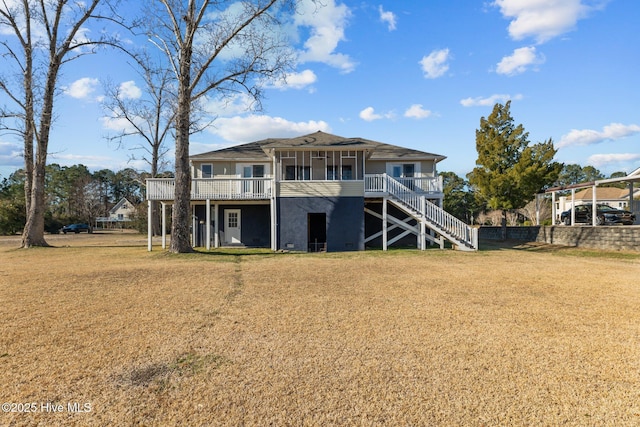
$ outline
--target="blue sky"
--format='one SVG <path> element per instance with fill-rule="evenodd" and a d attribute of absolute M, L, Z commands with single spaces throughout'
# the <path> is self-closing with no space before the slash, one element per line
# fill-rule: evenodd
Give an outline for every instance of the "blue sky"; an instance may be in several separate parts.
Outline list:
<path fill-rule="evenodd" d="M 325 7 L 314 13 L 297 14 L 292 26 L 296 33 L 297 67 L 285 84 L 267 88 L 262 111 L 245 111 L 245 100 L 240 96 L 232 106 L 220 107 L 213 98 L 208 105 L 217 117 L 213 126 L 191 138 L 191 154 L 270 137 L 291 137 L 320 130 L 346 137 L 360 137 L 444 155 L 448 158 L 439 164 L 439 171 L 452 171 L 464 177 L 476 165 L 475 134 L 481 117 L 490 115 L 494 103 L 512 100 L 511 112 L 516 124 L 523 124 L 532 144 L 552 138 L 558 150 L 557 161 L 595 166 L 607 175 L 616 171 L 630 172 L 640 166 L 640 32 L 636 29 L 640 16 L 640 3 L 629 0 L 513 0 L 477 1 L 465 0 L 431 1 L 399 0 L 377 2 L 324 0 Z M 131 97 L 142 96 L 140 78 L 122 57 L 105 53 L 71 62 L 61 77 L 62 94 L 57 100 L 57 119 L 51 135 L 49 162 L 65 165 L 83 164 L 92 169 L 133 167 L 142 170 L 147 167 L 140 161 L 127 162 L 131 151 L 108 143 L 104 137 L 119 126 L 106 116 L 100 105 L 105 79 L 121 85 Z M 20 141 L 8 135 L 0 135 L 0 177 L 5 177 L 22 165 Z M 129 148 L 138 141 L 129 140 Z"/>

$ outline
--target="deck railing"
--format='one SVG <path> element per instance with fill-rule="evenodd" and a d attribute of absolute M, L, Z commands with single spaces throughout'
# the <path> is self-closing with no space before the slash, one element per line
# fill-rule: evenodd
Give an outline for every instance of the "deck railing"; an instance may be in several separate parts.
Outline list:
<path fill-rule="evenodd" d="M 424 194 L 443 193 L 443 183 L 441 175 L 436 177 L 429 177 L 393 178 L 393 181 L 414 192 Z M 388 185 L 389 177 L 387 174 L 367 174 L 365 177 L 365 192 L 382 193 L 388 193 L 389 191 Z"/>
<path fill-rule="evenodd" d="M 217 200 L 253 200 L 268 199 L 272 196 L 273 182 L 272 178 L 268 177 L 266 178 L 226 178 L 222 179 L 212 178 L 202 178 L 192 179 L 191 190 L 191 200 L 204 200 L 208 199 Z M 175 192 L 175 179 L 171 178 L 155 178 L 147 180 L 147 200 L 173 200 Z"/>
<path fill-rule="evenodd" d="M 478 246 L 478 237 L 477 230 L 450 214 L 440 207 L 428 200 L 424 193 L 417 191 L 404 183 L 397 178 L 392 178 L 387 175 L 385 175 L 380 178 L 376 178 L 376 185 L 382 185 L 383 192 L 388 194 L 411 211 L 429 223 L 441 234 L 464 250 L 477 250 Z M 410 186 L 416 183 L 409 181 Z M 439 182 L 441 185 L 442 181 L 440 178 Z"/>

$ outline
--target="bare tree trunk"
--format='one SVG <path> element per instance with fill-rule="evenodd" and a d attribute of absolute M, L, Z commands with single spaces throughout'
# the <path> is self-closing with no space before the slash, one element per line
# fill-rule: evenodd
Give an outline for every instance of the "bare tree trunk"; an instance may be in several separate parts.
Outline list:
<path fill-rule="evenodd" d="M 60 61 L 52 49 L 51 61 L 43 97 L 43 109 L 41 113 L 40 126 L 36 156 L 30 206 L 27 215 L 27 219 L 22 237 L 22 247 L 27 248 L 38 246 L 49 246 L 44 237 L 45 192 L 46 163 L 50 130 L 51 126 L 55 93 L 55 86 L 60 65 Z"/>
<path fill-rule="evenodd" d="M 190 205 L 191 176 L 189 168 L 189 148 L 190 126 L 191 93 L 190 89 L 191 79 L 190 75 L 192 47 L 188 43 L 181 46 L 180 66 L 177 115 L 176 120 L 175 181 L 175 192 L 172 218 L 170 251 L 174 253 L 184 253 L 193 251 L 190 241 L 190 232 L 189 234 L 191 212 Z M 191 32 L 190 25 L 188 20 L 187 32 Z"/>
<path fill-rule="evenodd" d="M 44 186 L 45 180 L 45 174 L 46 154 L 43 161 L 39 154 L 36 162 L 35 173 L 33 179 L 33 186 L 31 190 L 31 198 L 25 226 L 22 237 L 22 247 L 27 248 L 39 246 L 44 247 L 49 246 L 44 237 L 45 196 Z"/>
<path fill-rule="evenodd" d="M 178 117 L 177 124 L 176 151 L 175 168 L 175 192 L 172 219 L 171 238 L 170 251 L 174 253 L 184 253 L 193 251 L 190 241 L 190 220 L 191 216 L 190 201 L 191 179 L 189 167 L 189 127 L 188 118 L 186 121 L 183 113 Z M 187 108 L 191 100 L 187 100 Z"/>

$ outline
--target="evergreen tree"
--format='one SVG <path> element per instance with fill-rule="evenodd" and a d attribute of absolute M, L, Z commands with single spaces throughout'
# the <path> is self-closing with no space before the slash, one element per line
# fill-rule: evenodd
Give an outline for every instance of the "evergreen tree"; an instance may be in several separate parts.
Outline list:
<path fill-rule="evenodd" d="M 506 211 L 524 207 L 536 194 L 556 181 L 563 165 L 553 161 L 556 151 L 551 140 L 529 146 L 528 134 L 520 123 L 517 127 L 510 113 L 510 101 L 504 105 L 497 103 L 488 118 L 481 117 L 480 128 L 476 130 L 477 167 L 468 175 L 470 184 L 475 188 L 481 199 L 485 200 L 490 208 L 503 211 L 506 216 Z"/>

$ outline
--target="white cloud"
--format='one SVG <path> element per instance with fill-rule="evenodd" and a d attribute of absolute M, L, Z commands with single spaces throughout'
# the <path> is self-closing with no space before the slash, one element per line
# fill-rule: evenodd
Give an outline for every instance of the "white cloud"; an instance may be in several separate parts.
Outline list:
<path fill-rule="evenodd" d="M 493 5 L 499 7 L 503 16 L 511 20 L 508 28 L 511 38 L 515 40 L 521 40 L 527 37 L 532 37 L 539 43 L 543 43 L 551 39 L 574 29 L 578 20 L 585 18 L 590 11 L 601 7 L 606 2 L 600 2 L 599 6 L 590 6 L 583 4 L 585 0 L 494 0 Z"/>
<path fill-rule="evenodd" d="M 6 142 L 0 141 L 0 168 L 7 167 L 14 167 L 23 166 L 24 164 L 23 154 L 24 148 L 20 145 L 16 143 Z"/>
<path fill-rule="evenodd" d="M 138 99 L 142 96 L 142 92 L 140 88 L 135 85 L 137 84 L 133 81 L 127 81 L 120 84 L 119 90 L 120 98 L 125 99 Z"/>
<path fill-rule="evenodd" d="M 604 126 L 603 130 L 599 131 L 588 129 L 579 130 L 573 129 L 567 134 L 562 136 L 557 145 L 557 148 L 569 146 L 583 146 L 597 144 L 606 141 L 610 141 L 619 139 L 640 133 L 640 126 L 635 124 L 629 125 L 625 125 L 618 123 L 611 123 L 610 125 Z"/>
<path fill-rule="evenodd" d="M 494 94 L 489 97 L 485 98 L 480 97 L 472 98 L 467 98 L 460 101 L 461 105 L 465 107 L 482 106 L 489 106 L 493 107 L 497 103 L 501 103 L 503 104 L 510 100 L 520 100 L 524 97 L 520 94 L 517 94 L 513 96 L 506 94 Z"/>
<path fill-rule="evenodd" d="M 383 22 L 387 23 L 388 29 L 390 31 L 392 31 L 396 29 L 396 22 L 397 18 L 395 14 L 392 12 L 388 11 L 384 11 L 382 6 L 380 4 L 379 8 L 380 20 Z"/>
<path fill-rule="evenodd" d="M 359 116 L 361 119 L 369 122 L 385 118 L 390 119 L 394 117 L 393 111 L 383 114 L 376 113 L 373 107 L 368 107 L 359 112 Z"/>
<path fill-rule="evenodd" d="M 135 127 L 127 120 L 123 118 L 115 118 L 113 117 L 105 116 L 100 118 L 100 122 L 101 122 L 104 129 L 117 132 L 118 133 L 132 133 L 136 132 Z M 141 120 L 140 125 L 144 120 L 140 119 Z"/>
<path fill-rule="evenodd" d="M 410 118 L 421 119 L 430 117 L 433 113 L 429 110 L 425 110 L 422 104 L 414 104 L 405 111 L 404 116 Z"/>
<path fill-rule="evenodd" d="M 359 117 L 364 120 L 367 121 L 373 121 L 378 120 L 384 118 L 380 115 L 375 113 L 373 107 L 367 107 L 359 113 Z"/>
<path fill-rule="evenodd" d="M 529 66 L 543 63 L 545 60 L 544 55 L 536 53 L 536 48 L 532 46 L 526 47 L 515 49 L 512 55 L 504 57 L 497 66 L 496 73 L 511 76 L 525 72 Z"/>
<path fill-rule="evenodd" d="M 591 156 L 587 159 L 587 163 L 594 166 L 599 167 L 612 164 L 631 163 L 636 162 L 640 160 L 640 154 L 636 153 L 620 153 L 618 154 L 596 154 Z M 631 164 L 630 167 L 634 167 Z"/>
<path fill-rule="evenodd" d="M 435 50 L 427 56 L 423 57 L 420 63 L 426 78 L 434 79 L 443 76 L 449 68 L 447 62 L 450 58 L 450 54 L 449 49 L 442 49 L 440 50 Z"/>
<path fill-rule="evenodd" d="M 348 73 L 354 70 L 356 65 L 347 54 L 335 53 L 340 41 L 345 41 L 345 29 L 351 14 L 349 9 L 345 4 L 336 5 L 334 0 L 323 1 L 321 8 L 310 0 L 304 0 L 299 4 L 295 19 L 295 26 L 310 27 L 310 36 L 304 45 L 305 50 L 300 53 L 298 58 L 301 63 L 308 62 L 321 62 L 340 69 L 343 73 Z"/>
<path fill-rule="evenodd" d="M 92 170 L 94 170 L 113 167 L 113 165 L 118 163 L 113 158 L 106 156 L 102 156 L 78 154 L 65 154 L 55 153 L 50 155 L 52 161 L 63 166 L 69 166 L 81 164 Z"/>
<path fill-rule="evenodd" d="M 272 87 L 278 88 L 282 90 L 293 89 L 303 89 L 313 84 L 317 81 L 317 76 L 311 69 L 307 69 L 299 73 L 290 73 L 285 76 L 285 81 L 278 82 Z"/>
<path fill-rule="evenodd" d="M 75 81 L 69 86 L 64 89 L 64 93 L 67 95 L 77 99 L 84 99 L 90 96 L 95 90 L 99 83 L 99 79 L 86 77 Z"/>
<path fill-rule="evenodd" d="M 223 138 L 228 141 L 240 143 L 264 139 L 274 137 L 291 137 L 319 131 L 330 132 L 331 130 L 328 124 L 323 121 L 293 122 L 279 117 L 274 117 L 263 115 L 250 115 L 245 117 L 239 116 L 227 118 L 220 118 L 215 121 L 213 126 L 208 128 L 209 131 Z"/>
<path fill-rule="evenodd" d="M 206 98 L 205 96 L 201 101 L 203 109 L 212 116 L 227 117 L 245 113 L 253 110 L 255 101 L 252 97 L 245 93 L 241 93 L 230 97 Z"/>

